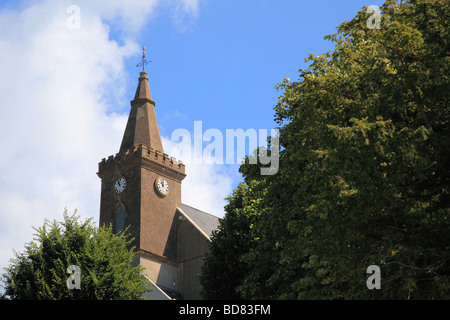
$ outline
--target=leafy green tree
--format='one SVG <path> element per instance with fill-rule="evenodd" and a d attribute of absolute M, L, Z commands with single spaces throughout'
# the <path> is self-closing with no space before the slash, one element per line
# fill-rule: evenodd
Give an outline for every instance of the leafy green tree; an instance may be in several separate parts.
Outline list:
<path fill-rule="evenodd" d="M 283 147 L 279 178 L 290 183 L 286 189 L 291 201 L 267 218 L 272 221 L 276 215 L 282 216 L 290 240 L 282 244 L 282 255 L 291 259 L 282 267 L 288 270 L 302 269 L 287 290 L 281 288 L 279 298 L 295 293 L 298 298 L 449 298 L 450 221 L 449 212 L 449 108 L 449 2 L 418 0 L 399 3 L 387 0 L 381 8 L 381 29 L 369 29 L 366 22 L 372 14 L 362 9 L 354 19 L 339 26 L 338 33 L 326 37 L 336 44 L 334 52 L 309 56 L 310 68 L 300 71 L 300 81 L 291 82 L 286 79 L 279 87 L 285 90 L 276 108 L 276 119 L 280 126 L 280 140 Z M 366 268 L 372 264 L 380 265 L 382 272 L 382 290 L 368 290 L 364 281 Z"/>
<path fill-rule="evenodd" d="M 415 0 L 399 2 L 388 0 L 381 7 L 380 28 L 369 28 L 367 22 L 374 14 L 364 8 L 351 20 L 340 24 L 337 33 L 325 37 L 335 44 L 334 50 L 320 55 L 311 55 L 305 60 L 311 64 L 306 70 L 301 70 L 298 81 L 285 80 L 276 87 L 283 91 L 275 108 L 275 119 L 280 129 L 280 168 L 276 175 L 264 178 L 265 193 L 253 199 L 260 202 L 258 219 L 252 225 L 251 239 L 259 238 L 243 252 L 225 244 L 222 250 L 239 262 L 244 273 L 235 289 L 245 298 L 308 299 L 450 299 L 450 188 L 449 75 L 450 5 L 449 1 Z M 368 290 L 366 268 L 374 264 L 381 268 L 381 290 Z M 241 167 L 246 183 L 261 180 L 248 163 Z"/>
<path fill-rule="evenodd" d="M 248 157 L 239 170 L 242 174 L 247 185 L 258 185 L 261 191 L 256 198 L 252 199 L 249 193 L 247 201 L 257 201 L 259 213 L 250 230 L 249 237 L 255 241 L 245 252 L 240 253 L 240 261 L 246 271 L 241 277 L 241 282 L 237 285 L 236 290 L 242 299 L 291 299 L 295 297 L 290 294 L 289 286 L 292 280 L 299 276 L 299 267 L 291 266 L 285 267 L 287 263 L 300 252 L 291 252 L 289 256 L 284 255 L 283 246 L 290 241 L 286 223 L 283 213 L 290 203 L 291 199 L 288 191 L 290 187 L 288 181 L 281 178 L 278 174 L 265 176 L 260 175 L 260 163 L 255 167 Z M 269 138 L 269 155 L 276 150 L 270 148 L 271 142 Z M 287 293 L 280 295 L 283 286 Z M 260 156 L 255 154 L 251 156 Z"/>
<path fill-rule="evenodd" d="M 278 124 L 284 124 L 280 129 L 280 139 L 285 149 L 283 155 L 283 168 L 292 184 L 292 205 L 287 207 L 285 217 L 294 240 L 286 249 L 289 253 L 299 249 L 308 260 L 298 260 L 306 274 L 291 284 L 299 298 L 425 298 L 448 297 L 449 287 L 450 232 L 449 201 L 449 89 L 449 38 L 448 17 L 450 13 L 448 2 L 418 0 L 402 3 L 387 1 L 381 8 L 381 29 L 368 29 L 365 25 L 371 14 L 363 10 L 352 20 L 339 26 L 338 33 L 327 37 L 337 44 L 334 52 L 308 58 L 312 65 L 306 70 L 301 70 L 301 79 L 295 82 L 284 81 L 281 86 L 286 92 L 275 109 Z M 382 291 L 369 291 L 362 276 L 370 264 L 379 264 L 382 269 Z M 300 164 L 303 170 L 296 170 Z"/>
<path fill-rule="evenodd" d="M 130 246 L 131 240 L 124 234 L 117 235 L 113 233 L 111 228 L 98 228 L 94 226 L 91 219 L 81 221 L 75 213 L 71 216 L 64 212 L 64 221 L 60 222 L 55 221 L 51 222 L 46 220 L 42 227 L 36 228 L 35 240 L 27 244 L 23 253 L 16 253 L 2 279 L 5 285 L 5 297 L 12 299 L 57 300 L 62 299 L 140 299 L 145 290 L 146 284 L 140 274 L 141 270 L 139 266 L 132 266 L 132 261 L 136 254 Z M 79 290 L 76 286 L 75 272 L 79 270 Z"/>
<path fill-rule="evenodd" d="M 249 185 L 242 183 L 234 190 L 232 196 L 228 197 L 229 202 L 225 207 L 225 217 L 221 221 L 219 228 L 213 232 L 212 241 L 200 274 L 200 280 L 203 288 L 202 295 L 204 299 L 215 300 L 227 299 L 228 300 L 234 300 L 242 298 L 237 290 L 237 287 L 241 282 L 244 276 L 248 271 L 246 265 L 240 261 L 241 256 L 247 252 L 254 244 L 258 239 L 254 237 L 252 230 L 254 224 L 257 219 L 260 212 L 260 198 L 263 194 L 264 190 L 259 182 L 251 182 Z"/>

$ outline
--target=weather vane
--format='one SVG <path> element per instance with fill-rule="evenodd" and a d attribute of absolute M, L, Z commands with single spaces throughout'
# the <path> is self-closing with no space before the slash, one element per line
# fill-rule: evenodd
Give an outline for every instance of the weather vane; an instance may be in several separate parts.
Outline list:
<path fill-rule="evenodd" d="M 141 61 L 135 66 L 137 67 L 141 67 L 142 65 L 142 70 L 144 73 L 144 66 L 150 62 L 152 61 L 147 61 L 145 58 L 145 46 L 143 46 L 143 52 L 142 61 Z"/>

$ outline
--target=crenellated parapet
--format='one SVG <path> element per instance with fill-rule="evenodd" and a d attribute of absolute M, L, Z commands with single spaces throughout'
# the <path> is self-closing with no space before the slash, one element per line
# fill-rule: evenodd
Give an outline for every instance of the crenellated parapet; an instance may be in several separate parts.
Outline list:
<path fill-rule="evenodd" d="M 146 164 L 151 167 L 156 166 L 160 168 L 160 170 L 167 171 L 176 171 L 178 174 L 185 175 L 185 166 L 181 161 L 177 161 L 175 157 L 171 157 L 167 154 L 146 146 L 146 145 L 141 144 L 138 146 L 134 146 L 130 149 L 120 152 L 115 155 L 110 155 L 107 159 L 103 158 L 99 165 L 99 173 L 117 169 L 117 168 L 127 164 L 131 164 L 142 161 L 144 165 Z"/>

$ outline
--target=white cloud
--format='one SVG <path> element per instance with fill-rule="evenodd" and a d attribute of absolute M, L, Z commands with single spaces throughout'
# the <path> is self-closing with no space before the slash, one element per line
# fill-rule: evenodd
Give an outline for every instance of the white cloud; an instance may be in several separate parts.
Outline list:
<path fill-rule="evenodd" d="M 202 160 L 197 163 L 194 158 L 193 154 L 181 156 L 178 160 L 181 160 L 186 166 L 186 177 L 182 183 L 182 202 L 186 204 L 220 217 L 224 217 L 224 206 L 226 203 L 225 198 L 231 194 L 233 185 L 233 174 L 232 167 L 236 170 L 236 166 L 231 166 L 213 163 L 211 155 L 206 155 L 204 159 L 202 155 L 196 155 Z M 164 136 L 162 139 L 164 151 L 172 156 L 179 157 L 179 152 L 175 151 L 174 148 L 178 142 L 174 142 Z M 191 140 L 191 150 L 194 152 L 203 150 L 195 150 Z"/>
<path fill-rule="evenodd" d="M 176 10 L 178 10 L 180 12 L 184 12 L 195 16 L 198 14 L 199 6 L 199 0 L 176 0 Z"/>
<path fill-rule="evenodd" d="M 192 18 L 194 18 L 198 15 L 199 11 L 199 6 L 200 0 L 169 0 L 168 3 L 174 3 L 174 12 L 172 18 L 173 23 L 177 26 L 180 30 L 185 31 L 189 29 L 189 26 L 192 21 Z"/>
<path fill-rule="evenodd" d="M 151 18 L 157 6 L 161 1 L 164 2 L 164 0 L 129 0 L 125 1 L 121 0 L 79 0 L 75 2 L 80 8 L 83 13 L 85 7 L 88 13 L 93 12 L 98 15 L 107 22 L 114 21 L 114 27 L 129 32 L 134 32 L 139 31 L 141 27 L 145 24 L 147 19 Z"/>
<path fill-rule="evenodd" d="M 81 23 L 79 29 L 68 28 L 67 20 L 70 15 L 65 11 L 71 2 L 46 0 L 20 10 L 0 11 L 0 244 L 0 270 L 7 265 L 13 249 L 22 251 L 25 243 L 32 240 L 33 227 L 41 226 L 45 218 L 61 220 L 64 207 L 71 213 L 76 207 L 83 218 L 92 217 L 98 222 L 100 191 L 100 181 L 96 174 L 101 159 L 117 152 L 119 148 L 128 114 L 117 114 L 118 105 L 127 106 L 132 97 L 124 97 L 125 87 L 136 83 L 126 83 L 125 58 L 139 53 L 141 47 L 133 41 L 132 34 L 137 32 L 152 15 L 160 1 L 79 1 Z M 216 200 L 223 196 L 219 192 L 219 183 L 229 186 L 227 177 L 213 168 L 202 169 L 189 168 L 185 186 L 196 186 L 203 196 L 199 198 L 197 193 L 185 191 L 183 198 L 188 204 L 197 205 L 201 209 L 220 214 L 220 206 Z M 110 26 L 106 23 L 114 23 L 114 28 L 122 29 L 128 35 L 120 44 L 110 38 Z M 194 1 L 183 9 L 190 14 L 198 12 L 198 1 Z"/>
<path fill-rule="evenodd" d="M 125 88 L 123 59 L 139 49 L 131 40 L 121 46 L 108 39 L 108 28 L 94 12 L 84 15 L 81 29 L 73 30 L 67 28 L 66 6 L 63 2 L 46 1 L 17 12 L 9 11 L 0 13 L 0 149 L 0 202 L 2 207 L 0 211 L 1 226 L 0 231 L 0 267 L 4 267 L 12 256 L 12 249 L 22 251 L 24 243 L 32 240 L 33 227 L 43 225 L 44 218 L 61 219 L 65 207 L 72 211 L 77 207 L 82 216 L 98 218 L 99 180 L 96 176 L 97 164 L 106 154 L 113 153 L 121 138 L 122 133 L 114 123 L 125 121 L 125 116 L 112 113 L 105 115 L 112 102 L 119 97 L 104 99 L 106 92 L 123 92 Z"/>

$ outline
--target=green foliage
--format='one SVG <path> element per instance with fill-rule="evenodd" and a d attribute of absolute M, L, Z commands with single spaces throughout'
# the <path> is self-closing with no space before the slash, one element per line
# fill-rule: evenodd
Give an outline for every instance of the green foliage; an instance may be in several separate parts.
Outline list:
<path fill-rule="evenodd" d="M 450 183 L 449 80 L 450 3 L 446 1 L 420 0 L 397 2 L 389 0 L 381 6 L 381 29 L 368 29 L 366 23 L 371 14 L 364 8 L 351 20 L 340 24 L 337 33 L 325 37 L 335 44 L 334 51 L 306 58 L 310 64 L 307 70 L 301 70 L 298 82 L 286 79 L 276 87 L 283 92 L 275 109 L 275 119 L 279 125 L 281 146 L 279 171 L 275 176 L 258 177 L 248 164 L 241 166 L 247 184 L 263 182 L 265 192 L 254 199 L 260 204 L 258 219 L 253 222 L 251 232 L 241 239 L 259 237 L 244 250 L 235 250 L 224 242 L 222 251 L 233 257 L 243 271 L 235 288 L 242 298 L 302 299 L 450 299 Z M 366 268 L 374 263 L 381 267 L 381 290 L 369 290 L 366 286 Z M 211 244 L 220 240 L 220 230 Z"/>
<path fill-rule="evenodd" d="M 233 195 L 228 198 L 229 203 L 225 207 L 226 214 L 218 229 L 213 232 L 212 238 L 212 242 L 200 275 L 200 279 L 203 289 L 202 295 L 204 299 L 239 299 L 240 295 L 236 288 L 242 280 L 242 278 L 246 273 L 246 266 L 240 260 L 240 256 L 246 253 L 258 240 L 252 231 L 254 224 L 257 220 L 261 209 L 259 198 L 264 195 L 264 190 L 259 182 L 253 182 L 248 185 L 242 183 L 233 191 Z"/>
<path fill-rule="evenodd" d="M 15 256 L 2 279 L 5 285 L 5 295 L 11 299 L 57 300 L 64 299 L 74 300 L 79 299 L 101 300 L 120 299 L 141 299 L 141 295 L 145 290 L 145 283 L 141 276 L 139 266 L 133 267 L 132 262 L 135 255 L 134 248 L 130 248 L 131 240 L 127 239 L 127 235 L 114 235 L 111 228 L 98 228 L 94 226 L 91 219 L 81 222 L 75 213 L 70 217 L 65 210 L 63 222 L 56 221 L 50 222 L 46 220 L 43 226 L 35 229 L 36 233 L 33 241 L 27 244 L 23 253 L 15 252 Z M 72 275 L 66 271 L 71 264 L 80 267 L 80 289 L 69 289 L 67 285 L 67 279 Z"/>

